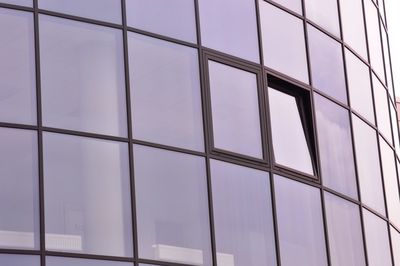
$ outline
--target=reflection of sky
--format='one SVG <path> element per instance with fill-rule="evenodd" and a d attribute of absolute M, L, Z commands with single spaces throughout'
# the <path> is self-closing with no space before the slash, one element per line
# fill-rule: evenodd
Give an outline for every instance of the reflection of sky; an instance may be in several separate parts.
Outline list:
<path fill-rule="evenodd" d="M 400 22 L 400 17 L 398 16 L 398 12 L 400 9 L 400 1 L 396 0 L 386 0 L 385 5 L 386 3 L 386 8 L 388 25 L 390 42 L 391 52 L 392 65 L 394 78 L 394 85 L 396 89 L 396 95 L 400 97 L 400 26 L 399 28 Z"/>

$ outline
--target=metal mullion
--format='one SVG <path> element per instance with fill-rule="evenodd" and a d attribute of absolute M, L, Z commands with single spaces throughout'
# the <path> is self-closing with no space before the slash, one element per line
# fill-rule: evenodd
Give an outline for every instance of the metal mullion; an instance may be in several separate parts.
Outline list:
<path fill-rule="evenodd" d="M 138 265 L 137 261 L 139 257 L 138 250 L 139 243 L 138 242 L 137 215 L 136 204 L 136 194 L 135 185 L 134 164 L 133 143 L 132 139 L 133 139 L 132 127 L 133 129 L 132 112 L 132 108 L 130 92 L 130 82 L 129 61 L 128 38 L 127 21 L 126 0 L 121 0 L 122 27 L 123 41 L 123 47 L 125 78 L 125 88 L 126 106 L 127 120 L 128 142 L 130 185 L 131 206 L 132 228 L 133 251 L 134 265 Z"/>
<path fill-rule="evenodd" d="M 0 8 L 4 8 L 9 9 L 23 11 L 34 12 L 34 8 L 32 7 L 22 6 L 10 4 L 4 3 L 0 3 Z"/>
<path fill-rule="evenodd" d="M 199 67 L 200 83 L 202 106 L 203 129 L 205 153 L 206 155 L 205 159 L 206 173 L 207 189 L 208 209 L 209 221 L 211 252 L 212 265 L 217 266 L 217 250 L 215 232 L 214 214 L 213 203 L 212 188 L 211 171 L 210 166 L 211 160 L 210 155 L 212 143 L 212 125 L 209 119 L 209 115 L 210 115 L 208 107 L 209 103 L 207 95 L 207 83 L 208 85 L 207 76 L 208 76 L 206 72 L 208 68 L 207 65 L 208 64 L 204 55 L 204 51 L 202 45 L 201 34 L 200 13 L 199 0 L 191 0 L 194 2 L 197 42 Z"/>
<path fill-rule="evenodd" d="M 4 122 L 0 122 L 0 127 L 7 128 L 23 129 L 32 130 L 38 130 L 38 127 L 35 125 L 20 124 Z"/>
<path fill-rule="evenodd" d="M 131 143 L 144 146 L 151 147 L 164 150 L 177 152 L 186 154 L 191 155 L 199 156 L 202 157 L 206 157 L 206 156 L 205 152 L 195 151 L 183 148 L 173 147 L 175 146 L 170 146 L 162 144 L 154 143 L 151 142 L 134 139 L 132 139 Z"/>
<path fill-rule="evenodd" d="M 46 251 L 45 254 L 47 256 L 71 258 L 83 259 L 98 260 L 112 261 L 125 262 L 132 262 L 135 260 L 131 257 L 121 257 L 117 256 L 99 255 L 95 254 L 79 253 L 66 252 L 56 251 Z"/>

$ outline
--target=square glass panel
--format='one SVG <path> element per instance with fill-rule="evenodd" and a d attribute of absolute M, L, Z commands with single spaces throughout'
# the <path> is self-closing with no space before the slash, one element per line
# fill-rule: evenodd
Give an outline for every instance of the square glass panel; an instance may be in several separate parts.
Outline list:
<path fill-rule="evenodd" d="M 321 169 L 322 182 L 328 187 L 334 190 L 342 193 L 355 199 L 358 199 L 354 160 L 354 156 L 352 146 L 352 139 L 350 127 L 350 119 L 348 111 L 340 106 L 321 96 L 314 94 L 318 137 Z"/>
<path fill-rule="evenodd" d="M 343 38 L 344 42 L 351 46 L 355 51 L 365 59 L 368 60 L 367 53 L 366 38 L 365 31 L 363 9 L 362 0 L 340 0 L 340 6 L 342 25 L 343 34 Z"/>
<path fill-rule="evenodd" d="M 329 193 L 324 192 L 325 204 L 330 250 L 331 266 L 359 266 L 366 265 L 364 253 L 362 232 L 359 206 Z"/>
<path fill-rule="evenodd" d="M 308 68 L 306 56 L 306 50 L 304 36 L 304 28 L 303 21 L 296 17 L 262 0 L 260 0 L 260 20 L 262 31 L 264 64 L 267 66 L 305 83 L 309 84 L 308 73 Z"/>
<path fill-rule="evenodd" d="M 5 266 L 39 266 L 40 264 L 40 256 L 27 255 L 5 254 L 0 254 L 0 265 Z"/>
<path fill-rule="evenodd" d="M 269 101 L 271 121 L 272 139 L 275 162 L 293 169 L 301 171 L 310 175 L 314 175 L 313 165 L 310 152 L 305 133 L 305 130 L 299 109 L 298 102 L 295 97 L 269 87 Z"/>
<path fill-rule="evenodd" d="M 382 183 L 379 159 L 377 138 L 376 131 L 354 115 L 352 115 L 353 125 L 354 143 L 355 147 L 357 167 L 360 186 L 361 200 L 370 207 L 382 214 L 385 215 L 385 207 L 383 195 Z"/>
<path fill-rule="evenodd" d="M 364 224 L 365 232 L 365 236 L 368 259 L 369 266 L 392 266 L 390 246 L 388 231 L 387 223 L 383 220 L 377 216 L 367 210 L 363 209 Z"/>
<path fill-rule="evenodd" d="M 255 4 L 254 0 L 243 0 L 239 1 L 225 0 L 202 0 L 198 1 L 199 7 L 202 45 L 222 52 L 254 62 L 259 63 L 259 56 L 258 37 Z"/>
<path fill-rule="evenodd" d="M 134 145 L 134 163 L 136 198 L 136 203 L 139 250 L 139 258 L 166 261 L 194 265 L 211 265 L 211 245 L 209 224 L 208 207 L 206 169 L 204 158 L 191 155 L 138 145 Z"/>
<path fill-rule="evenodd" d="M 167 0 L 169 1 L 161 0 L 126 0 L 127 22 L 128 26 L 170 37 L 193 43 L 197 43 L 195 14 L 194 1 L 182 0 Z"/>
<path fill-rule="evenodd" d="M 386 88 L 382 84 L 376 77 L 377 76 L 373 75 L 373 83 L 375 102 L 375 108 L 377 120 L 377 125 L 379 130 L 386 138 L 391 144 L 392 142 L 391 119 L 389 109 L 389 100 Z"/>
<path fill-rule="evenodd" d="M 307 18 L 313 21 L 320 26 L 333 34 L 340 37 L 340 33 L 339 18 L 338 13 L 337 0 L 323 0 L 325 1 L 317 0 L 305 0 L 305 10 Z M 350 1 L 352 0 L 347 0 Z"/>
<path fill-rule="evenodd" d="M 45 132 L 43 136 L 44 184 L 46 239 L 46 249 L 67 252 L 103 255 L 132 257 L 132 226 L 128 148 L 127 144 L 117 142 Z"/>
<path fill-rule="evenodd" d="M 346 87 L 345 80 L 342 48 L 339 42 L 336 41 L 312 26 L 308 25 L 308 35 L 310 59 L 312 78 L 312 84 L 315 88 L 344 103 L 347 103 Z"/>
<path fill-rule="evenodd" d="M 125 262 L 111 261 L 103 260 L 83 259 L 77 258 L 57 257 L 53 257 L 50 256 L 46 257 L 46 265 L 49 266 L 133 266 L 133 263 L 129 262 Z"/>
<path fill-rule="evenodd" d="M 39 217 L 38 158 L 37 135 L 35 131 L 6 128 L 0 128 L 0 248 L 17 249 L 39 249 Z M 4 265 L 0 260 L 0 265 Z M 9 263 L 10 266 L 16 265 Z"/>
<path fill-rule="evenodd" d="M 199 70 L 198 55 L 195 49 L 134 33 L 129 33 L 128 35 L 132 113 L 133 127 L 133 137 L 141 140 L 200 151 L 204 151 L 203 127 Z"/>
<path fill-rule="evenodd" d="M 62 13 L 103 21 L 114 23 L 121 24 L 121 1 L 117 0 L 38 0 L 39 8 Z"/>
<path fill-rule="evenodd" d="M 124 70 L 122 32 L 115 29 L 53 17 L 41 15 L 40 20 L 41 85 L 43 112 L 43 122 L 45 126 L 110 135 L 126 136 L 127 128 Z"/>
<path fill-rule="evenodd" d="M 1 35 L 0 47 L 0 122 L 5 122 L 25 124 L 36 124 L 36 116 L 35 55 L 34 41 L 33 14 L 29 12 L 23 12 L 10 9 L 0 8 L 0 37 Z"/>
<path fill-rule="evenodd" d="M 210 86 L 211 102 L 214 147 L 221 149 L 257 158 L 263 158 L 261 135 L 259 107 L 257 78 L 256 74 L 213 61 L 209 60 L 208 63 Z"/>
<path fill-rule="evenodd" d="M 360 59 L 347 49 L 346 49 L 345 53 L 346 59 L 346 68 L 348 81 L 348 85 L 351 107 L 372 123 L 375 124 L 372 96 L 369 67 L 363 63 Z"/>
<path fill-rule="evenodd" d="M 322 266 L 327 265 L 324 230 L 321 205 L 320 193 L 319 189 L 291 180 L 287 178 L 275 175 L 275 187 L 276 209 L 279 239 L 281 262 L 282 266 L 304 265 L 311 266 Z"/>
<path fill-rule="evenodd" d="M 276 265 L 274 230 L 272 212 L 269 174 L 265 172 L 233 164 L 212 160 L 211 165 L 214 222 L 218 265 L 252 266 L 267 265 L 271 266 Z"/>

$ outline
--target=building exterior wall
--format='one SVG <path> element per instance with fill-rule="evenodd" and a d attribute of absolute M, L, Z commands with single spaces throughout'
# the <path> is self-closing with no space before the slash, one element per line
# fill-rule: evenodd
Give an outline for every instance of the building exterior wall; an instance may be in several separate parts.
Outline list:
<path fill-rule="evenodd" d="M 65 266 L 155 266 L 193 265 L 218 266 L 324 266 L 400 266 L 400 242 L 399 137 L 384 5 L 382 0 L 82 0 L 0 0 L 0 265 Z"/>

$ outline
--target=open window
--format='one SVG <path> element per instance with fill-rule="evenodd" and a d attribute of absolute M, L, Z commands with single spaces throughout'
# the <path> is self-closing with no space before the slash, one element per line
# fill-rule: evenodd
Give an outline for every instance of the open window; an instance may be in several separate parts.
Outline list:
<path fill-rule="evenodd" d="M 313 178 L 316 177 L 314 132 L 313 134 L 310 96 L 309 92 L 282 81 L 270 77 L 268 91 L 273 153 L 274 162 L 275 166 L 284 170 L 299 172 Z"/>

